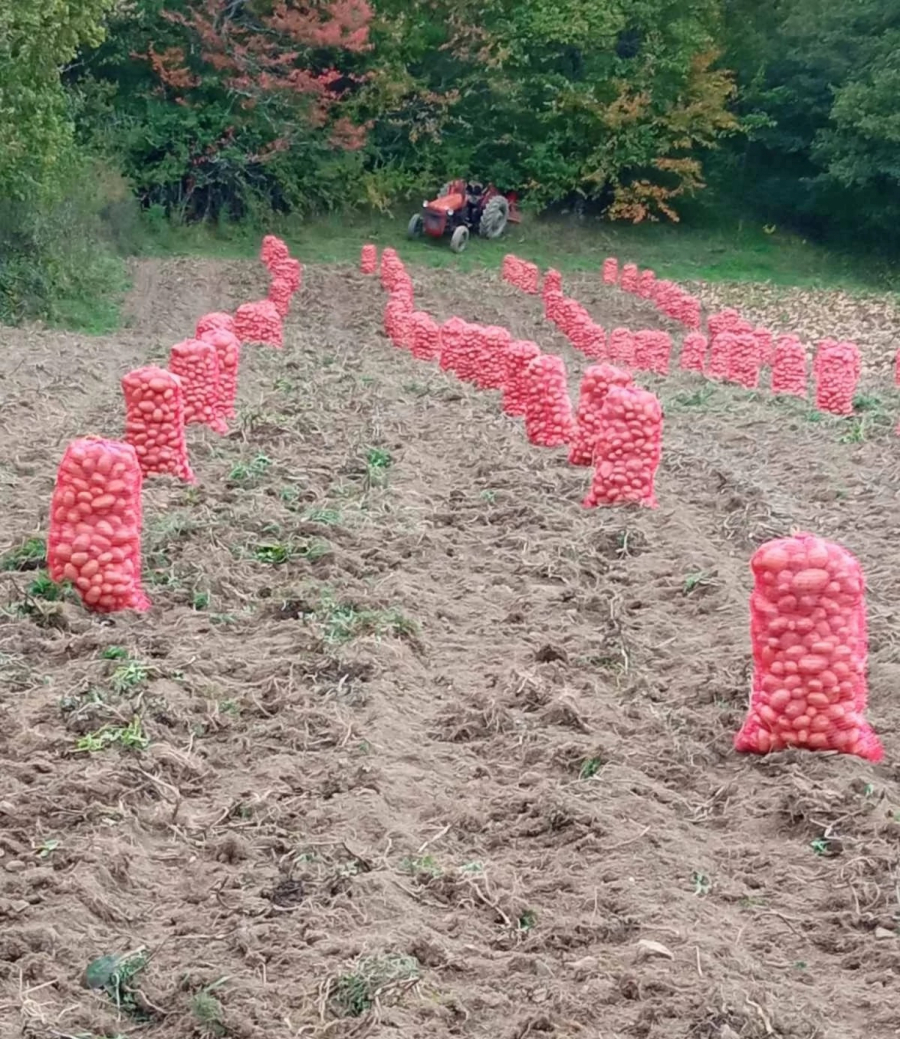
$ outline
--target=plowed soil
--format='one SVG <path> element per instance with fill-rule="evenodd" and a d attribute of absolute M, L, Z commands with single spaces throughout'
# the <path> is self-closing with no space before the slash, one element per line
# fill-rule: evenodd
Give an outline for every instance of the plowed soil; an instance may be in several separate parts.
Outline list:
<path fill-rule="evenodd" d="M 897 642 L 900 458 L 891 393 L 873 375 L 857 419 L 822 421 L 807 407 L 677 376 L 649 381 L 667 412 L 658 510 L 582 510 L 589 471 L 567 466 L 564 452 L 533 448 L 497 401 L 392 348 L 381 331 L 382 288 L 347 268 L 311 268 L 286 328 L 284 351 L 245 349 L 238 418 L 227 437 L 189 429 L 196 489 L 159 479 L 145 485 L 144 581 L 154 606 L 146 616 L 89 617 L 76 602 L 43 598 L 35 569 L 0 574 L 0 1035 L 5 1039 L 384 1037 L 411 1039 L 882 1039 L 900 1035 L 900 649 Z M 858 556 L 870 581 L 870 719 L 886 745 L 885 765 L 794 752 L 747 760 L 731 751 L 749 689 L 748 560 L 755 546 L 798 527 L 840 541 Z M 6 329 L 0 354 L 0 549 L 8 553 L 45 529 L 55 470 L 67 440 L 86 433 L 122 435 L 119 378 L 133 366 L 164 357 L 204 310 L 230 308 L 264 291 L 259 267 L 183 261 L 141 265 L 125 331 L 105 339 Z M 574 393 L 583 363 L 542 319 L 539 302 L 484 276 L 412 271 L 421 308 L 504 326 L 566 357 Z M 585 277 L 566 283 L 605 326 L 655 327 L 654 311 Z M 87 965 L 113 953 L 124 958 L 105 972 Z"/>

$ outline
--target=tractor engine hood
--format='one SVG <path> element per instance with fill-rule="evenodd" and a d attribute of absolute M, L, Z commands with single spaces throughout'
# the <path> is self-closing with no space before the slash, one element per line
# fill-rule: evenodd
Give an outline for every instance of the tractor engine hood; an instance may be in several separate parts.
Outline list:
<path fill-rule="evenodd" d="M 445 213 L 452 211 L 454 212 L 462 209 L 465 205 L 465 196 L 457 193 L 448 195 L 428 203 L 426 208 L 432 211 Z"/>

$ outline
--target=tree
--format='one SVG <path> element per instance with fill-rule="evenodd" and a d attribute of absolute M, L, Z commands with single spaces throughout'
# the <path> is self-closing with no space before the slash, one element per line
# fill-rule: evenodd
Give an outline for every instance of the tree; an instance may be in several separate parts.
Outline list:
<path fill-rule="evenodd" d="M 473 175 L 524 191 L 535 205 L 545 205 L 575 195 L 604 200 L 611 216 L 635 220 L 676 215 L 672 201 L 702 185 L 697 148 L 713 146 L 737 125 L 726 107 L 734 89 L 729 74 L 717 68 L 718 0 L 632 0 L 378 0 L 377 39 L 393 59 L 375 70 L 369 94 L 380 117 L 376 140 L 383 155 L 397 163 L 418 164 L 442 180 L 452 175 Z"/>
<path fill-rule="evenodd" d="M 727 58 L 737 70 L 740 89 L 739 112 L 751 131 L 743 158 L 742 195 L 769 217 L 797 223 L 814 232 L 842 226 L 856 234 L 861 227 L 879 228 L 895 221 L 900 211 L 900 133 L 893 99 L 897 91 L 900 44 L 900 9 L 894 0 L 857 0 L 850 6 L 827 0 L 727 0 Z"/>
<path fill-rule="evenodd" d="M 103 18 L 116 0 L 10 0 L 0 8 L 0 197 L 24 201 L 38 198 L 52 188 L 54 172 L 72 141 L 72 128 L 60 79 L 60 67 L 74 58 L 80 46 L 98 44 L 104 35 Z"/>
<path fill-rule="evenodd" d="M 194 217 L 218 216 L 223 210 L 240 217 L 256 197 L 275 208 L 295 208 L 324 200 L 340 205 L 348 177 L 342 157 L 359 150 L 366 140 L 367 124 L 354 119 L 349 104 L 359 87 L 372 13 L 366 0 L 235 0 L 227 5 L 218 0 L 140 0 L 115 23 L 114 39 L 88 62 L 94 78 L 116 85 L 116 108 L 129 116 L 116 143 L 125 153 L 126 168 L 145 199 Z"/>

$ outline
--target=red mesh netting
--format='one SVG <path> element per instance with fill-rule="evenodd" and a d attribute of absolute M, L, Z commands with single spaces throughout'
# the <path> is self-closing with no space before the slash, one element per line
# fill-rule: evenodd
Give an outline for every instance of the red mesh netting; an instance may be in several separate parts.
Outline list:
<path fill-rule="evenodd" d="M 701 326 L 702 320 L 702 310 L 700 300 L 692 295 L 686 293 L 681 297 L 680 312 L 677 319 L 686 327 L 697 331 Z"/>
<path fill-rule="evenodd" d="M 385 331 L 392 343 L 399 348 L 408 348 L 413 308 L 411 300 L 403 293 L 391 293 L 386 304 L 384 312 L 384 325 Z"/>
<path fill-rule="evenodd" d="M 727 366 L 726 379 L 747 389 L 756 389 L 759 384 L 761 358 L 758 340 L 753 334 L 743 334 L 729 336 L 729 347 L 727 355 Z"/>
<path fill-rule="evenodd" d="M 501 269 L 501 277 L 503 281 L 515 285 L 517 277 L 517 267 L 520 262 L 516 256 L 512 254 L 506 254 L 502 260 Z"/>
<path fill-rule="evenodd" d="M 405 268 L 398 272 L 393 280 L 393 285 L 388 294 L 393 298 L 402 298 L 407 301 L 411 309 L 415 309 L 414 304 L 414 290 L 412 280 Z"/>
<path fill-rule="evenodd" d="M 783 335 L 778 338 L 775 348 L 771 372 L 771 388 L 773 393 L 791 395 L 807 397 L 807 359 L 805 347 L 796 335 Z"/>
<path fill-rule="evenodd" d="M 637 291 L 639 296 L 645 299 L 653 299 L 656 284 L 656 276 L 654 271 L 650 269 L 646 269 L 641 272 Z"/>
<path fill-rule="evenodd" d="M 617 284 L 619 275 L 619 270 L 618 259 L 613 257 L 609 257 L 604 260 L 602 268 L 602 280 L 604 284 L 611 285 Z"/>
<path fill-rule="evenodd" d="M 60 465 L 51 504 L 47 554 L 49 575 L 56 582 L 71 581 L 87 608 L 107 613 L 130 609 L 144 611 L 151 605 L 141 589 L 142 474 L 135 450 L 130 444 L 89 437 L 70 442 Z"/>
<path fill-rule="evenodd" d="M 725 332 L 734 332 L 739 328 L 742 319 L 737 311 L 731 308 L 727 308 L 721 311 L 710 314 L 707 320 L 708 330 L 711 338 Z"/>
<path fill-rule="evenodd" d="M 213 345 L 203 340 L 190 339 L 174 345 L 170 353 L 169 370 L 181 379 L 184 403 L 184 424 L 204 424 L 218 433 L 227 434 L 227 425 L 224 419 L 217 351 Z"/>
<path fill-rule="evenodd" d="M 290 258 L 290 254 L 287 244 L 280 238 L 273 235 L 266 235 L 262 241 L 260 253 L 260 258 L 263 264 L 271 271 L 273 264 L 281 260 L 285 260 Z"/>
<path fill-rule="evenodd" d="M 631 293 L 636 293 L 639 286 L 639 273 L 637 265 L 631 263 L 623 265 L 619 285 L 622 290 Z"/>
<path fill-rule="evenodd" d="M 378 268 L 378 253 L 377 248 L 374 244 L 369 243 L 362 245 L 360 259 L 360 270 L 363 275 L 372 275 L 376 273 Z"/>
<path fill-rule="evenodd" d="M 721 380 L 727 379 L 729 364 L 729 357 L 737 337 L 731 332 L 719 332 L 712 336 L 711 346 L 706 371 L 707 376 L 712 379 Z"/>
<path fill-rule="evenodd" d="M 523 416 L 526 411 L 526 406 L 529 390 L 527 380 L 527 368 L 530 362 L 541 355 L 540 349 L 534 342 L 518 340 L 512 342 L 507 351 L 507 376 L 503 391 L 502 409 L 509 416 Z"/>
<path fill-rule="evenodd" d="M 775 350 L 773 333 L 768 328 L 762 327 L 756 327 L 751 334 L 755 337 L 760 356 L 762 366 L 769 367 L 774 363 L 774 354 Z"/>
<path fill-rule="evenodd" d="M 525 414 L 526 435 L 531 443 L 538 446 L 555 447 L 567 444 L 574 431 L 574 418 L 568 390 L 568 382 L 565 364 L 560 356 L 543 354 L 528 363 L 524 378 L 527 390 Z"/>
<path fill-rule="evenodd" d="M 512 336 L 508 330 L 500 326 L 489 326 L 483 327 L 475 326 L 475 334 L 479 341 L 479 367 L 474 379 L 475 385 L 482 389 L 502 389 L 506 384 L 509 363 L 508 350 L 512 342 Z"/>
<path fill-rule="evenodd" d="M 883 758 L 883 747 L 865 719 L 867 700 L 867 640 L 864 578 L 858 561 L 843 547 L 806 533 L 771 541 L 760 547 L 750 560 L 755 583 L 750 602 L 752 651 L 754 666 L 748 716 L 733 744 L 738 751 L 762 754 L 792 746 L 815 750 L 841 751 L 876 762 Z"/>
<path fill-rule="evenodd" d="M 654 330 L 642 330 L 634 334 L 634 367 L 640 370 L 650 371 L 662 375 L 668 375 L 672 346 L 672 340 L 670 335 L 664 331 Z"/>
<path fill-rule="evenodd" d="M 288 283 L 292 294 L 298 292 L 302 286 L 303 266 L 298 260 L 290 257 L 279 260 L 272 264 L 270 271 L 273 279 L 282 279 Z"/>
<path fill-rule="evenodd" d="M 209 343 L 215 348 L 219 362 L 220 394 L 222 416 L 226 419 L 236 417 L 236 402 L 241 350 L 240 340 L 233 334 L 224 328 L 218 328 L 206 332 L 197 338 Z"/>
<path fill-rule="evenodd" d="M 520 276 L 519 287 L 525 292 L 533 295 L 538 294 L 540 287 L 540 269 L 536 264 L 526 261 L 522 263 Z"/>
<path fill-rule="evenodd" d="M 585 507 L 631 503 L 655 508 L 657 504 L 654 489 L 655 474 L 661 457 L 662 413 L 660 402 L 652 393 L 633 386 L 611 386 L 600 411 L 599 434 L 595 445 L 594 458 L 595 470 L 591 488 L 583 502 Z"/>
<path fill-rule="evenodd" d="M 697 332 L 693 332 L 686 335 L 683 340 L 680 358 L 680 367 L 684 370 L 702 372 L 705 367 L 708 349 L 708 342 L 707 337 Z"/>
<path fill-rule="evenodd" d="M 580 325 L 591 322 L 590 316 L 580 302 L 564 295 L 557 306 L 558 319 L 556 323 L 564 335 L 572 341 L 573 334 Z"/>
<path fill-rule="evenodd" d="M 585 312 L 585 320 L 579 322 L 573 330 L 570 337 L 573 346 L 590 359 L 600 361 L 605 360 L 607 355 L 606 342 L 606 334 L 603 328 L 591 320 Z"/>
<path fill-rule="evenodd" d="M 279 315 L 282 319 L 287 316 L 290 306 L 293 293 L 288 281 L 280 277 L 274 277 L 270 283 L 268 294 L 268 299 L 274 304 Z"/>
<path fill-rule="evenodd" d="M 221 328 L 235 334 L 235 323 L 232 315 L 224 312 L 213 312 L 202 316 L 198 321 L 196 325 L 195 334 L 195 338 L 202 338 L 204 333 Z"/>
<path fill-rule="evenodd" d="M 611 386 L 625 386 L 633 384 L 630 373 L 606 364 L 589 366 L 585 371 L 580 388 L 579 401 L 576 413 L 576 427 L 570 445 L 568 460 L 570 464 L 581 466 L 589 466 L 593 464 L 594 452 L 600 432 L 600 417 L 602 406 Z"/>
<path fill-rule="evenodd" d="M 412 355 L 418 359 L 428 361 L 436 360 L 440 355 L 441 346 L 440 342 L 439 327 L 434 319 L 428 313 L 419 311 L 412 314 L 409 320 L 408 343 Z"/>
<path fill-rule="evenodd" d="M 563 293 L 562 282 L 562 277 L 560 271 L 550 268 L 545 274 L 542 287 L 542 293 L 544 297 L 551 292 Z"/>
<path fill-rule="evenodd" d="M 182 387 L 179 377 L 171 372 L 152 365 L 132 371 L 123 377 L 122 384 L 126 407 L 124 440 L 134 448 L 143 476 L 154 474 L 171 475 L 189 483 L 196 482 L 188 461 L 184 427 L 184 404 Z"/>
<path fill-rule="evenodd" d="M 816 406 L 819 410 L 838 415 L 848 415 L 853 413 L 853 402 L 861 368 L 861 360 L 858 348 L 852 343 L 836 343 L 832 341 L 823 341 L 819 346 L 814 363 L 814 373 L 816 380 Z"/>
<path fill-rule="evenodd" d="M 609 340 L 609 356 L 611 361 L 628 366 L 633 366 L 635 358 L 635 338 L 631 330 L 624 328 L 616 328 L 611 332 Z"/>
<path fill-rule="evenodd" d="M 387 247 L 382 251 L 381 266 L 381 280 L 383 288 L 388 292 L 392 291 L 399 276 L 405 273 L 405 268 L 396 251 L 392 247 Z"/>
<path fill-rule="evenodd" d="M 468 349 L 469 331 L 467 323 L 457 316 L 450 318 L 440 326 L 439 333 L 440 344 L 439 365 L 441 369 L 456 374 L 461 366 L 465 364 L 465 355 Z"/>
<path fill-rule="evenodd" d="M 283 336 L 282 321 L 277 309 L 271 301 L 267 299 L 255 302 L 242 304 L 234 314 L 235 333 L 242 343 L 256 343 L 281 348 L 283 344 Z"/>
<path fill-rule="evenodd" d="M 562 312 L 565 299 L 564 295 L 560 292 L 551 291 L 544 294 L 543 299 L 545 317 L 559 326 L 562 319 Z"/>

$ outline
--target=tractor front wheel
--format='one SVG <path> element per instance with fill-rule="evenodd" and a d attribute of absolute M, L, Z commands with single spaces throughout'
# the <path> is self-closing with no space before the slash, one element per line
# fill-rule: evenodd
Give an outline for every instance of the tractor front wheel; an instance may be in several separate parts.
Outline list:
<path fill-rule="evenodd" d="M 469 239 L 469 229 L 465 226 L 458 226 L 453 232 L 451 239 L 450 246 L 451 250 L 455 253 L 461 253 L 467 246 Z"/>
<path fill-rule="evenodd" d="M 420 213 L 416 213 L 411 218 L 408 225 L 407 235 L 409 239 L 415 239 L 422 236 L 424 228 L 424 222 L 423 217 Z"/>
<path fill-rule="evenodd" d="M 507 225 L 509 217 L 509 203 L 506 197 L 501 195 L 493 195 L 485 205 L 482 212 L 479 225 L 479 232 L 482 237 L 489 239 L 495 239 L 501 236 Z"/>

